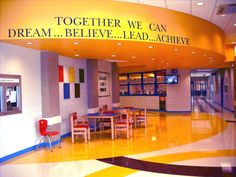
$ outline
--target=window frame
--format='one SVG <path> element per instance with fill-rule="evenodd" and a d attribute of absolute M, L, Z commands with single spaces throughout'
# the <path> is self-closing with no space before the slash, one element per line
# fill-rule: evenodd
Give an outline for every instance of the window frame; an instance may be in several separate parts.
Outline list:
<path fill-rule="evenodd" d="M 21 80 L 21 75 L 16 75 L 4 74 L 0 74 L 0 78 L 5 79 L 17 79 L 20 81 L 18 82 L 11 82 L 6 81 L 4 82 L 0 80 L 0 87 L 2 87 L 1 98 L 0 96 L 1 100 L 0 101 L 3 103 L 2 108 L 3 108 L 0 113 L 0 116 L 4 116 L 9 115 L 22 113 L 22 97 Z M 13 87 L 15 86 L 20 90 L 17 93 L 17 109 L 7 111 L 7 103 L 6 88 L 9 87 Z"/>

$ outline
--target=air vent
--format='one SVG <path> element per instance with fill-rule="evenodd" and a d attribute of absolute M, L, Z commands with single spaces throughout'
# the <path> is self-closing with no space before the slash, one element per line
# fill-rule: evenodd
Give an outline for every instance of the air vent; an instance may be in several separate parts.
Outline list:
<path fill-rule="evenodd" d="M 236 4 L 221 4 L 220 6 L 219 4 L 218 10 L 216 14 L 218 15 L 227 14 L 231 14 L 236 13 Z"/>

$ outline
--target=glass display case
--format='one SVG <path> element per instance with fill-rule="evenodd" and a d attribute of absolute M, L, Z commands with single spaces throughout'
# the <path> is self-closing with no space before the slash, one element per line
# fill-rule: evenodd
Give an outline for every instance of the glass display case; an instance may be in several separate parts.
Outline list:
<path fill-rule="evenodd" d="M 137 73 L 139 74 L 129 74 L 129 84 L 141 84 L 141 80 L 142 76 L 141 78 L 141 73 Z"/>
<path fill-rule="evenodd" d="M 120 86 L 122 84 L 128 84 L 128 74 L 120 74 L 119 77 L 119 82 Z"/>
<path fill-rule="evenodd" d="M 145 84 L 144 87 L 144 94 L 147 95 L 155 95 L 155 85 L 153 84 Z"/>
<path fill-rule="evenodd" d="M 165 95 L 166 93 L 166 84 L 157 84 L 157 88 L 156 86 L 157 90 L 156 90 L 158 95 Z"/>
<path fill-rule="evenodd" d="M 150 83 L 154 84 L 155 82 L 155 73 L 153 72 L 149 73 L 144 73 L 143 76 L 143 80 L 144 84 Z"/>
<path fill-rule="evenodd" d="M 164 70 L 160 70 L 158 71 L 147 72 L 133 73 L 124 73 L 119 75 L 120 91 L 120 95 L 123 96 L 166 96 L 167 92 L 167 84 L 171 84 L 167 82 L 166 76 L 166 71 Z M 178 84 L 178 82 L 173 82 L 175 83 L 170 83 L 173 84 Z"/>
<path fill-rule="evenodd" d="M 128 85 L 120 85 L 120 95 L 123 96 L 127 96 L 128 94 Z"/>
<path fill-rule="evenodd" d="M 143 92 L 141 86 L 142 85 L 130 85 L 130 95 L 139 95 L 143 94 Z"/>

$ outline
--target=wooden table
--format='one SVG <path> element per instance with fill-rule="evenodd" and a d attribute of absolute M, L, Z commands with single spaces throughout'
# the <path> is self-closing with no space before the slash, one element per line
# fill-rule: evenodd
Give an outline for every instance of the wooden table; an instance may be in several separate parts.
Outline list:
<path fill-rule="evenodd" d="M 96 113 L 92 113 L 94 114 L 88 114 L 84 116 L 81 117 L 84 119 L 102 119 L 100 118 L 110 119 L 111 121 L 111 135 L 113 141 L 114 138 L 114 120 L 115 118 L 120 116 L 120 115 L 119 113 L 115 113 L 114 115 L 114 113 L 108 114 Z M 95 124 L 95 128 L 96 130 L 96 126 Z"/>

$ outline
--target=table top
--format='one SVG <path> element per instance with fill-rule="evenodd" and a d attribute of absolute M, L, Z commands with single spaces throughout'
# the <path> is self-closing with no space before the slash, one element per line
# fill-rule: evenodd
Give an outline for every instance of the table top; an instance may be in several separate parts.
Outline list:
<path fill-rule="evenodd" d="M 115 117 L 121 115 L 118 113 L 92 113 L 88 114 L 82 117 L 89 118 L 95 117 L 93 118 L 99 117 L 97 118 L 101 117 L 102 118 L 106 117 L 110 118 L 111 117 Z"/>

